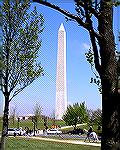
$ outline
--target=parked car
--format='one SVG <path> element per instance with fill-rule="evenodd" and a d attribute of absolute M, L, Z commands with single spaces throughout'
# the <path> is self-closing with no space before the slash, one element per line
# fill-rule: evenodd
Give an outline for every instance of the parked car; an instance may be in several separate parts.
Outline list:
<path fill-rule="evenodd" d="M 23 131 L 21 129 L 15 128 L 8 128 L 8 134 L 6 135 L 15 135 L 13 136 L 18 135 L 23 135 Z"/>
<path fill-rule="evenodd" d="M 81 134 L 85 134 L 84 133 L 83 129 L 78 129 L 80 128 L 76 129 L 66 132 L 68 133 L 66 134 L 79 134 L 77 135 Z"/>
<path fill-rule="evenodd" d="M 16 130 L 13 128 L 8 128 L 8 132 L 7 135 L 16 135 Z"/>
<path fill-rule="evenodd" d="M 20 128 L 15 128 L 16 135 L 23 135 L 24 133 L 22 129 Z"/>
<path fill-rule="evenodd" d="M 63 132 L 57 129 L 47 129 L 47 134 L 61 134 Z"/>

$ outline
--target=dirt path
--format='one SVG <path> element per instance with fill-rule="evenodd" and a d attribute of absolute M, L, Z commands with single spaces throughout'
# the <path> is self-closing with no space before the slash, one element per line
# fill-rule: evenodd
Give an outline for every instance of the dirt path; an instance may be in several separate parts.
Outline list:
<path fill-rule="evenodd" d="M 49 138 L 37 137 L 29 137 L 19 136 L 19 138 L 22 138 L 33 139 L 47 141 L 55 142 L 66 143 L 77 144 L 86 145 L 90 145 L 88 146 L 92 145 L 90 146 L 96 146 L 100 147 L 101 145 L 101 143 L 90 143 L 77 140 L 61 140 Z"/>

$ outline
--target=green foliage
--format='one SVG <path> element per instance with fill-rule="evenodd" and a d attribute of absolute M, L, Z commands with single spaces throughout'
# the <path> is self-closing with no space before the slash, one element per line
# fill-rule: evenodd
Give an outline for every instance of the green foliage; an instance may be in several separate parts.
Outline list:
<path fill-rule="evenodd" d="M 92 49 L 90 48 L 86 54 L 85 52 L 86 59 L 90 65 L 91 67 L 91 69 L 93 73 L 95 76 L 96 77 L 91 77 L 91 79 L 90 83 L 93 83 L 97 85 L 98 87 L 98 91 L 99 89 L 100 94 L 102 94 L 102 89 L 101 80 L 99 76 L 94 70 L 95 70 L 94 59 L 94 55 Z M 120 76 L 120 52 L 116 51 L 117 65 L 118 76 Z M 118 89 L 120 87 L 120 83 L 118 80 Z"/>
<path fill-rule="evenodd" d="M 47 150 L 45 149 L 50 150 L 92 150 L 90 149 L 95 150 L 100 150 L 100 147 L 91 146 L 87 146 L 75 144 L 69 144 L 56 142 L 39 140 L 30 138 L 29 139 L 25 137 L 26 138 L 18 137 L 20 138 L 16 137 L 17 138 L 8 137 L 7 140 L 7 145 L 6 149 L 9 150 L 32 150 L 30 149 L 39 150 Z"/>
<path fill-rule="evenodd" d="M 86 58 L 88 62 L 89 62 L 91 66 L 94 66 L 94 55 L 91 48 L 90 48 L 87 53 L 85 53 Z"/>
<path fill-rule="evenodd" d="M 73 104 L 73 106 L 69 105 L 67 108 L 66 112 L 63 116 L 63 120 L 65 121 L 67 125 L 71 125 L 75 127 L 77 127 L 75 126 L 79 123 L 83 123 L 88 121 L 87 110 L 85 106 L 85 103 L 84 102 L 79 104 L 77 103 Z"/>
<path fill-rule="evenodd" d="M 31 84 L 34 80 L 43 74 L 43 67 L 41 67 L 41 62 L 37 63 L 38 57 L 38 53 L 41 45 L 40 34 L 43 30 L 43 24 L 44 20 L 42 15 L 37 13 L 36 6 L 32 12 L 30 12 L 29 7 L 30 9 L 30 4 L 29 0 L 21 1 L 11 0 L 3 2 L 3 5 L 1 13 L 2 27 L 3 43 L 3 47 L 2 51 L 3 55 L 3 61 L 4 67 L 2 71 L 3 81 L 3 85 L 4 89 L 3 93 L 5 93 L 5 84 L 7 84 L 8 93 L 10 93 L 11 98 L 10 100 L 20 92 L 26 87 Z"/>
<path fill-rule="evenodd" d="M 120 5 L 120 1 L 118 0 L 117 0 L 113 3 L 114 7 L 115 5 L 116 7 Z"/>
<path fill-rule="evenodd" d="M 87 53 L 85 53 L 86 58 L 89 63 L 91 67 L 91 69 L 93 73 L 95 76 L 96 77 L 92 77 L 90 83 L 93 83 L 97 85 L 98 87 L 98 91 L 99 89 L 100 94 L 102 94 L 102 90 L 101 81 L 99 75 L 94 71 L 95 69 L 94 60 L 94 56 L 91 46 Z"/>

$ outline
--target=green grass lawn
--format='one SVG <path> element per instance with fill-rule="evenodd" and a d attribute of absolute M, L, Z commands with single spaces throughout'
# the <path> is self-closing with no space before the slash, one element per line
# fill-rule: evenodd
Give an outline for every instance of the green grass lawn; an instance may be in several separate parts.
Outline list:
<path fill-rule="evenodd" d="M 31 120 L 21 120 L 19 124 L 19 126 L 23 128 L 24 129 L 27 125 L 28 128 L 33 129 L 33 124 Z M 9 119 L 9 128 L 17 128 L 18 124 L 18 122 L 16 121 L 14 122 L 14 126 L 12 121 L 13 120 Z M 40 129 L 44 129 L 44 120 L 42 119 L 40 121 L 39 119 L 38 125 L 39 130 Z M 60 120 L 55 121 L 55 124 L 58 125 L 62 126 L 66 126 L 65 122 Z M 53 121 L 49 119 L 47 123 L 47 124 L 49 128 L 53 125 Z M 88 130 L 89 128 L 89 126 L 87 125 L 83 125 L 76 128 L 78 128 L 84 129 L 84 128 Z M 70 130 L 73 130 L 73 127 L 69 127 L 71 128 L 62 129 L 62 132 L 65 133 Z M 97 125 L 94 125 L 93 127 L 94 131 L 98 134 Z M 2 119 L 0 119 L 0 132 L 2 129 Z M 101 132 L 100 130 L 99 132 Z"/>
<path fill-rule="evenodd" d="M 23 128 L 24 129 L 27 125 L 28 128 L 33 129 L 33 125 L 32 120 L 28 119 L 29 120 L 21 120 L 19 124 L 19 126 Z M 9 121 L 9 128 L 17 128 L 18 124 L 18 123 L 19 122 L 15 121 L 13 126 L 13 122 L 10 118 Z M 36 126 L 40 129 L 44 129 L 44 120 L 42 119 L 41 118 L 38 122 L 38 126 Z M 54 122 L 56 123 L 55 124 L 59 126 L 60 125 L 61 126 L 65 126 L 65 122 L 63 121 L 58 120 Z M 53 120 L 50 120 L 50 118 L 47 122 L 47 126 L 50 128 L 53 124 Z"/>
<path fill-rule="evenodd" d="M 27 127 L 30 129 L 33 129 L 33 124 L 31 119 L 27 119 L 29 120 L 21 120 L 19 123 L 19 127 L 22 127 L 24 130 L 26 126 Z M 55 125 L 62 126 L 66 126 L 65 122 L 62 120 L 56 120 L 54 123 L 54 120 L 48 119 L 47 121 L 47 125 L 49 129 L 55 122 Z M 9 119 L 9 128 L 16 128 L 18 127 L 18 123 L 16 119 L 13 126 L 13 120 L 11 119 Z M 41 118 L 38 122 L 38 124 L 37 128 L 40 129 L 44 129 L 44 119 Z M 89 126 L 87 125 L 82 125 L 76 128 L 78 128 L 84 129 L 84 128 L 88 130 L 89 128 Z M 65 133 L 70 130 L 72 130 L 75 128 L 71 127 L 70 128 L 62 129 L 62 132 Z M 102 132 L 97 130 L 97 125 L 93 125 L 94 132 L 95 131 L 98 135 L 99 131 L 100 133 Z M 2 129 L 2 118 L 0 118 L 0 133 Z"/>
<path fill-rule="evenodd" d="M 26 120 L 21 120 L 19 124 L 19 126 L 23 128 L 23 130 L 26 126 L 27 127 L 31 129 L 33 129 L 33 125 L 32 120 L 28 120 L 30 119 Z M 9 119 L 9 128 L 17 128 L 18 127 L 18 123 L 15 119 L 14 126 L 13 123 L 12 119 Z M 38 128 L 40 129 L 44 129 L 44 120 L 42 119 L 40 119 L 38 123 Z M 58 120 L 54 122 L 56 123 L 55 124 L 59 126 L 60 125 L 61 126 L 65 126 L 66 125 L 64 121 Z M 49 119 L 47 123 L 48 127 L 50 128 L 53 124 L 53 120 L 51 120 Z M 0 132 L 2 129 L 2 122 L 3 124 L 1 117 L 0 119 Z"/>
<path fill-rule="evenodd" d="M 18 137 L 19 138 L 7 138 L 6 150 L 100 150 L 100 147 L 86 146 L 81 145 L 69 144 L 62 143 L 52 142 L 37 140 L 29 139 L 30 140 L 26 139 L 22 139 Z"/>
<path fill-rule="evenodd" d="M 84 136 L 85 136 L 85 138 L 81 139 L 80 140 L 80 136 L 75 138 L 71 137 L 70 139 L 70 137 L 68 138 L 64 136 L 60 135 L 59 136 L 57 135 L 51 136 L 53 137 L 49 136 L 45 137 L 46 136 L 40 136 L 43 138 L 53 139 L 62 140 L 69 140 L 76 141 L 76 140 L 84 142 L 82 141 L 84 141 L 86 137 L 86 134 L 81 135 Z M 87 142 L 89 142 L 88 138 L 86 141 Z M 101 143 L 101 141 L 100 141 L 96 143 Z M 72 135 L 71 134 L 71 136 L 72 136 Z M 73 136 L 74 136 L 74 135 L 73 134 Z"/>

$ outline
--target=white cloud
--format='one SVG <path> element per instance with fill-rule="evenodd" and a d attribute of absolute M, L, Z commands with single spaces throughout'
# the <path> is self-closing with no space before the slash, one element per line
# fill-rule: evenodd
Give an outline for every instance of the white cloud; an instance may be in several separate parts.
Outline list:
<path fill-rule="evenodd" d="M 85 43 L 83 43 L 83 47 L 85 50 L 89 50 L 90 46 L 89 44 Z"/>

